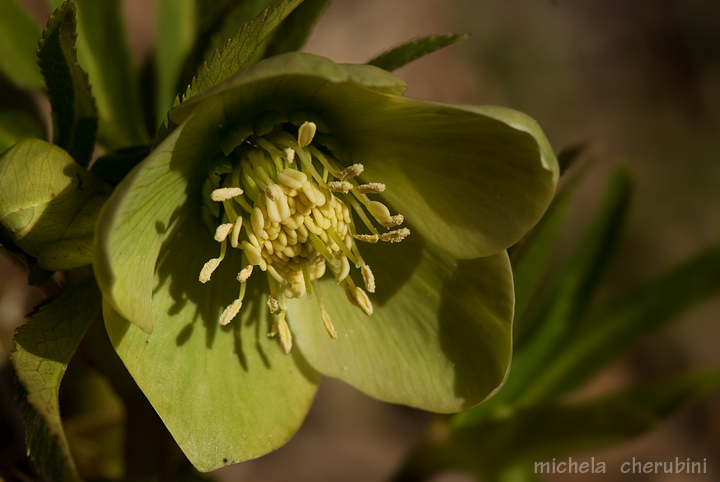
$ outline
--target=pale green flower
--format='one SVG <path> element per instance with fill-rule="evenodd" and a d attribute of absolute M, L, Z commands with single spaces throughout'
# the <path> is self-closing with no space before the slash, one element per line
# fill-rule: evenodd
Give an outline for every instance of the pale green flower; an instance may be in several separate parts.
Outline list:
<path fill-rule="evenodd" d="M 338 378 L 380 400 L 446 413 L 472 408 L 494 393 L 506 377 L 511 354 L 512 276 L 505 249 L 519 240 L 544 212 L 554 192 L 559 170 L 552 151 L 536 123 L 521 113 L 499 107 L 446 105 L 403 98 L 405 83 L 390 73 L 365 65 L 339 65 L 311 54 L 295 53 L 269 58 L 245 69 L 212 90 L 193 97 L 170 113 L 178 127 L 118 186 L 102 212 L 96 234 L 95 271 L 103 293 L 106 325 L 114 347 L 187 456 L 202 471 L 265 454 L 286 442 L 298 428 L 310 406 L 320 374 Z"/>

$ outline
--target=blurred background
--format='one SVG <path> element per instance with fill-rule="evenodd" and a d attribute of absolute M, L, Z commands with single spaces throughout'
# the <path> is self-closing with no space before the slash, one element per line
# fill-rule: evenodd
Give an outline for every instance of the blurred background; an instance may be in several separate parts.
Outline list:
<path fill-rule="evenodd" d="M 572 208 L 571 222 L 561 243 L 568 246 L 576 241 L 598 203 L 610 170 L 619 162 L 629 165 L 635 177 L 634 201 L 620 248 L 608 270 L 599 301 L 611 300 L 720 238 L 720 1 L 708 0 L 334 0 L 304 50 L 329 57 L 335 61 L 361 63 L 408 39 L 435 33 L 471 33 L 471 39 L 423 58 L 395 72 L 410 85 L 406 96 L 449 103 L 505 105 L 525 112 L 539 121 L 556 152 L 578 144 L 588 145 L 579 163 L 587 169 Z M 371 481 L 388 479 L 423 431 L 430 417 L 414 410 L 381 404 L 336 381 L 325 380 L 305 425 L 290 443 L 273 454 L 214 472 L 217 480 Z M 715 298 L 691 311 L 663 331 L 649 336 L 638 346 L 602 373 L 578 398 L 641 382 L 654 380 L 699 367 L 720 365 L 720 298 Z M 618 470 L 621 464 L 634 458 L 644 461 L 707 460 L 707 475 L 626 474 L 633 481 L 720 480 L 720 396 L 716 395 L 688 409 L 648 435 L 614 448 L 575 455 L 572 460 L 606 461 L 606 473 L 583 476 L 596 481 L 625 480 Z M 0 257 L 0 364 L 7 361 L 13 330 L 43 294 L 25 287 L 25 273 L 4 257 Z M 138 65 L 145 61 L 153 41 L 154 0 L 126 0 L 125 9 L 133 52 Z M 454 472 L 437 475 L 434 482 L 473 481 L 469 475 Z M 26 2 L 44 20 L 43 0 Z M 546 480 L 583 480 L 581 474 L 557 475 Z"/>

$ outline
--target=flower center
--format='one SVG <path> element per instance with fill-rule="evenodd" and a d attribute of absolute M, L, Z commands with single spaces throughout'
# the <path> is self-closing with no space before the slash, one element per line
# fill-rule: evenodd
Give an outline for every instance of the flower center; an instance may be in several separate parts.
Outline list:
<path fill-rule="evenodd" d="M 246 290 L 246 283 L 256 266 L 266 273 L 270 291 L 267 308 L 277 317 L 269 336 L 279 335 L 281 344 L 286 353 L 292 348 L 292 337 L 285 316 L 286 300 L 305 296 L 309 299 L 316 298 L 320 306 L 323 322 L 332 339 L 337 336 L 329 315 L 325 309 L 318 281 L 329 267 L 338 285 L 343 285 L 349 301 L 369 316 L 374 310 L 365 290 L 355 285 L 349 274 L 352 265 L 360 270 L 366 291 L 375 292 L 374 275 L 360 254 L 356 240 L 373 243 L 378 241 L 399 242 L 409 234 L 407 227 L 380 233 L 366 213 L 388 230 L 404 222 L 402 215 L 392 216 L 384 204 L 369 199 L 367 194 L 381 194 L 386 186 L 380 183 L 358 184 L 357 177 L 364 171 L 361 163 L 344 167 L 334 154 L 340 149 L 334 136 L 318 131 L 319 118 L 293 123 L 276 110 L 258 115 L 253 129 L 239 127 L 229 132 L 221 143 L 226 156 L 219 155 L 212 161 L 202 190 L 204 219 L 220 246 L 220 256 L 205 263 L 198 279 L 205 284 L 225 257 L 228 246 L 242 251 L 242 262 L 237 279 L 240 283 L 239 296 L 221 313 L 220 324 L 228 324 L 239 313 Z M 358 234 L 352 212 L 359 217 L 370 234 Z"/>

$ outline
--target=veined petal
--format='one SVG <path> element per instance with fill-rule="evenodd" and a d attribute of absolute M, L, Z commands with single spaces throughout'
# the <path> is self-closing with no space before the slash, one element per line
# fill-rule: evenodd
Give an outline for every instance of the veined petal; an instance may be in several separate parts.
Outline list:
<path fill-rule="evenodd" d="M 337 340 L 331 339 L 326 332 L 318 305 L 304 300 L 293 300 L 289 308 L 289 321 L 296 345 L 314 368 L 324 375 L 340 379 L 377 399 L 443 413 L 455 412 L 473 407 L 495 392 L 504 381 L 509 365 L 511 353 L 511 324 L 513 309 L 512 277 L 507 254 L 503 252 L 488 258 L 457 261 L 436 247 L 411 236 L 398 246 L 378 245 L 364 246 L 365 259 L 372 267 L 377 285 L 377 293 L 370 296 L 374 309 L 370 317 L 346 302 L 344 291 L 329 280 L 322 281 L 325 306 L 337 331 Z"/>
<path fill-rule="evenodd" d="M 347 163 L 359 162 L 365 166 L 365 178 L 369 181 L 380 180 L 388 186 L 384 197 L 414 224 L 419 232 L 458 258 L 471 258 L 494 255 L 515 243 L 539 220 L 553 196 L 558 177 L 558 165 L 547 140 L 535 121 L 522 113 L 501 107 L 450 105 L 407 99 L 398 95 L 403 92 L 401 81 L 391 74 L 364 66 L 345 66 L 308 54 L 291 53 L 266 60 L 245 69 L 214 89 L 191 99 L 170 113 L 177 123 L 183 121 L 191 112 L 213 120 L 214 125 L 250 124 L 258 113 L 267 110 L 291 111 L 297 108 L 312 111 L 321 117 L 352 157 Z"/>
<path fill-rule="evenodd" d="M 240 284 L 235 280 L 239 256 L 231 252 L 214 275 L 225 282 L 204 285 L 197 282 L 197 273 L 207 259 L 215 254 L 216 246 L 198 245 L 188 241 L 194 232 L 207 229 L 196 217 L 189 217 L 178 225 L 172 238 L 162 248 L 154 279 L 155 287 L 152 302 L 153 332 L 149 335 L 121 317 L 108 302 L 104 302 L 104 314 L 107 330 L 114 347 L 138 385 L 156 410 L 183 451 L 197 469 L 207 471 L 262 455 L 278 448 L 296 432 L 310 407 L 319 377 L 308 365 L 296 349 L 289 356 L 282 352 L 276 341 L 267 337 L 272 324 L 265 302 L 268 296 L 260 293 L 263 279 L 250 277 L 247 296 L 239 313 L 228 326 L 220 326 L 220 312 L 237 297 Z"/>

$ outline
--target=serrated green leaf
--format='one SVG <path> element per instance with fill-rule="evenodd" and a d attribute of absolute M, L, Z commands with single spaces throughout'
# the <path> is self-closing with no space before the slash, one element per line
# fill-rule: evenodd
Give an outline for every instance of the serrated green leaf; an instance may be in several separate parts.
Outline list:
<path fill-rule="evenodd" d="M 197 33 L 195 19 L 196 15 L 195 0 L 160 0 L 158 5 L 157 46 L 157 52 L 155 57 L 157 68 L 156 117 L 158 124 L 165 120 L 167 113 L 173 105 L 173 100 L 177 96 L 182 69 L 187 57 L 191 52 L 197 37 Z"/>
<path fill-rule="evenodd" d="M 75 0 L 78 12 L 78 59 L 81 66 L 88 72 L 93 94 L 96 100 L 99 117 L 98 140 L 113 150 L 130 145 L 145 144 L 149 141 L 141 113 L 137 81 L 126 40 L 120 0 Z"/>
<path fill-rule="evenodd" d="M 54 481 L 79 481 L 61 421 L 58 399 L 60 384 L 68 364 L 89 325 L 100 313 L 100 294 L 92 279 L 71 288 L 48 304 L 42 306 L 32 317 L 30 321 L 18 329 L 14 338 L 15 350 L 10 358 L 19 380 L 18 389 L 19 400 L 23 409 L 23 419 L 26 426 L 26 440 L 28 451 L 38 468 Z"/>
<path fill-rule="evenodd" d="M 45 85 L 37 64 L 35 53 L 37 46 L 37 40 L 41 34 L 41 27 L 16 0 L 1 0 L 0 5 L 0 71 L 19 87 L 41 88 Z"/>
<path fill-rule="evenodd" d="M 534 400 L 559 395 L 579 386 L 595 374 L 608 362 L 642 337 L 670 322 L 683 312 L 703 300 L 720 292 L 720 246 L 713 246 L 700 254 L 672 269 L 660 277 L 644 285 L 588 320 L 583 330 L 568 340 L 567 347 L 551 364 L 545 366 L 524 398 Z"/>
<path fill-rule="evenodd" d="M 521 410 L 506 418 L 491 420 L 479 425 L 455 430 L 455 448 L 472 454 L 475 463 L 501 466 L 522 461 L 537 461 L 555 457 L 560 457 L 586 450 L 595 449 L 624 441 L 643 434 L 684 406 L 705 396 L 720 388 L 720 371 L 716 369 L 691 373 L 643 387 L 630 388 L 577 405 L 561 405 L 539 406 Z"/>
<path fill-rule="evenodd" d="M 203 65 L 184 95 L 183 101 L 188 99 L 217 85 L 234 74 L 242 68 L 261 44 L 290 13 L 300 4 L 303 0 L 285 0 L 270 12 L 267 8 L 253 22 L 247 25 L 232 38 L 221 52 L 216 53 L 209 62 Z"/>
<path fill-rule="evenodd" d="M 302 48 L 309 36 L 315 24 L 332 0 L 304 0 L 304 2 L 291 13 L 280 25 L 271 37 L 264 53 L 264 57 L 269 57 L 288 52 L 296 51 Z"/>
<path fill-rule="evenodd" d="M 42 33 L 42 37 L 38 43 L 38 62 L 47 87 L 51 105 L 54 131 L 54 143 L 63 148 L 82 166 L 86 166 L 90 160 L 94 147 L 98 121 L 95 101 L 91 93 L 87 74 L 78 64 L 75 46 L 76 36 L 76 8 L 74 2 L 68 1 L 57 8 L 49 18 L 47 26 Z"/>
<path fill-rule="evenodd" d="M 469 38 L 469 34 L 445 34 L 443 35 L 432 35 L 422 38 L 409 41 L 379 55 L 367 63 L 388 71 L 392 71 L 424 56 L 443 48 L 457 43 Z"/>
<path fill-rule="evenodd" d="M 229 9 L 226 16 L 211 37 L 203 55 L 202 60 L 211 59 L 216 50 L 221 51 L 233 37 L 247 24 L 253 21 L 263 10 L 276 7 L 280 2 L 280 0 L 252 0 L 248 1 L 236 2 L 233 8 Z"/>

